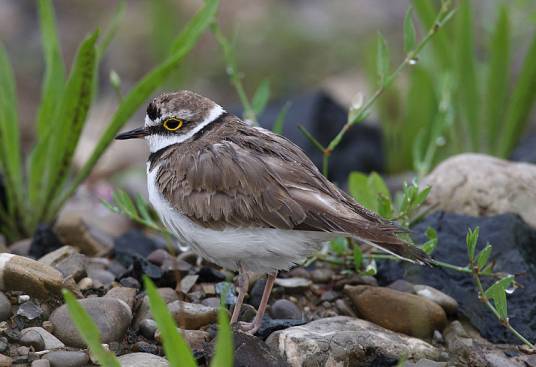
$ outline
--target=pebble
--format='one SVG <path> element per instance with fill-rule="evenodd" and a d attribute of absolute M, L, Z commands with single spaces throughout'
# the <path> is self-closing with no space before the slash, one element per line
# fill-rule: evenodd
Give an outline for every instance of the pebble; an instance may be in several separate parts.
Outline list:
<path fill-rule="evenodd" d="M 118 299 L 103 297 L 95 297 L 79 300 L 79 302 L 96 323 L 100 331 L 103 344 L 120 340 L 125 334 L 132 319 L 132 312 L 126 303 Z M 75 347 L 85 347 L 85 343 L 78 332 L 71 320 L 66 305 L 62 305 L 52 313 L 49 320 L 54 324 L 54 335 L 67 345 Z"/>
<path fill-rule="evenodd" d="M 19 341 L 19 343 L 25 346 L 32 347 L 33 347 L 35 351 L 41 351 L 45 349 L 45 343 L 42 337 L 37 331 L 33 330 L 27 330 L 25 331 L 21 331 L 21 337 Z"/>
<path fill-rule="evenodd" d="M 218 309 L 197 304 L 180 301 L 175 301 L 168 304 L 168 308 L 177 323 L 178 324 L 186 329 L 197 329 L 211 323 L 216 322 L 217 318 L 217 310 Z"/>
<path fill-rule="evenodd" d="M 140 352 L 154 354 L 158 354 L 159 352 L 159 346 L 154 344 L 143 341 L 137 341 L 132 347 L 132 351 L 136 352 Z"/>
<path fill-rule="evenodd" d="M 4 367 L 8 367 L 12 366 L 12 359 L 6 355 L 0 354 L 0 366 Z"/>
<path fill-rule="evenodd" d="M 42 358 L 48 360 L 53 367 L 74 367 L 85 366 L 89 361 L 89 356 L 85 352 L 77 351 L 53 351 L 44 355 Z"/>
<path fill-rule="evenodd" d="M 9 348 L 9 343 L 7 338 L 2 336 L 1 338 L 0 336 L 0 353 L 2 353 L 6 352 Z"/>
<path fill-rule="evenodd" d="M 169 365 L 168 361 L 165 358 L 148 353 L 130 353 L 118 357 L 121 367 L 145 367 L 149 366 L 154 367 L 168 367 Z"/>
<path fill-rule="evenodd" d="M 121 300 L 127 304 L 131 310 L 133 309 L 135 298 L 137 294 L 137 289 L 118 286 L 120 287 L 111 288 L 104 297 L 116 298 Z"/>
<path fill-rule="evenodd" d="M 275 281 L 275 285 L 280 286 L 286 289 L 287 290 L 294 290 L 298 291 L 307 289 L 312 284 L 311 280 L 304 278 L 277 278 Z"/>
<path fill-rule="evenodd" d="M 138 329 L 141 321 L 145 319 L 152 319 L 152 316 L 150 310 L 149 304 L 149 300 L 147 296 L 145 296 L 142 301 L 138 308 L 134 320 L 133 325 L 135 329 Z M 165 303 L 168 304 L 174 301 L 178 300 L 178 295 L 174 289 L 170 288 L 159 288 L 158 291 L 159 295 L 163 298 Z"/>
<path fill-rule="evenodd" d="M 456 315 L 458 308 L 458 303 L 455 299 L 448 295 L 440 291 L 435 288 L 425 285 L 415 285 L 415 290 L 416 294 L 429 300 L 436 303 L 442 307 L 448 315 Z"/>
<path fill-rule="evenodd" d="M 337 299 L 335 303 L 335 305 L 339 313 L 344 316 L 357 317 L 355 313 L 345 300 L 341 299 Z"/>
<path fill-rule="evenodd" d="M 50 367 L 50 363 L 49 360 L 45 359 L 40 359 L 32 362 L 31 367 Z"/>
<path fill-rule="evenodd" d="M 71 246 L 65 245 L 45 255 L 38 260 L 40 262 L 53 267 L 60 271 L 64 277 L 71 276 L 77 281 L 81 279 L 85 274 L 85 269 L 87 261 L 85 256 L 79 253 L 77 249 Z"/>
<path fill-rule="evenodd" d="M 341 294 L 338 292 L 333 290 L 330 290 L 323 292 L 321 296 L 321 300 L 324 301 L 331 302 L 341 297 Z"/>
<path fill-rule="evenodd" d="M 0 291 L 0 322 L 8 320 L 11 314 L 11 304 L 9 300 L 2 291 L 1 293 Z"/>
<path fill-rule="evenodd" d="M 248 303 L 252 305 L 253 307 L 258 308 L 261 300 L 266 283 L 266 279 L 262 278 L 263 279 L 258 279 L 253 285 L 249 293 L 249 296 Z"/>
<path fill-rule="evenodd" d="M 30 348 L 26 346 L 20 346 L 16 348 L 16 351 L 17 355 L 22 356 L 27 356 L 29 354 L 30 350 Z"/>
<path fill-rule="evenodd" d="M 151 319 L 145 319 L 140 322 L 139 326 L 139 330 L 142 336 L 146 338 L 151 340 L 154 339 L 155 333 L 157 329 L 157 325 L 155 321 Z"/>
<path fill-rule="evenodd" d="M 32 241 L 32 238 L 28 238 L 26 239 L 20 240 L 13 243 L 8 247 L 9 253 L 16 255 L 23 256 L 25 257 L 29 255 L 29 253 Z"/>
<path fill-rule="evenodd" d="M 417 337 L 432 337 L 434 330 L 443 330 L 447 323 L 446 315 L 443 309 L 435 303 L 419 296 L 402 292 L 389 288 L 381 287 L 359 286 L 345 286 L 344 292 L 349 296 L 361 317 L 386 328 L 387 329 Z"/>
<path fill-rule="evenodd" d="M 331 269 L 327 268 L 319 268 L 314 270 L 313 270 L 310 275 L 312 280 L 317 283 L 327 283 L 331 281 L 332 280 L 333 272 Z"/>
<path fill-rule="evenodd" d="M 198 275 L 188 275 L 183 278 L 182 279 L 180 283 L 180 288 L 183 293 L 188 293 L 196 283 L 199 277 Z"/>
<path fill-rule="evenodd" d="M 180 328 L 176 329 L 180 332 L 183 337 L 188 343 L 191 349 L 196 350 L 200 350 L 204 349 L 204 344 L 209 341 L 210 335 L 207 331 L 199 330 L 178 329 Z M 155 340 L 161 343 L 161 335 L 158 329 L 155 334 Z"/>
<path fill-rule="evenodd" d="M 253 306 L 244 303 L 241 308 L 238 319 L 239 321 L 250 322 L 253 320 L 256 315 L 257 311 L 256 310 Z"/>
<path fill-rule="evenodd" d="M 388 288 L 394 289 L 403 292 L 415 294 L 415 289 L 413 284 L 403 279 L 399 279 L 395 281 L 388 285 Z"/>
<path fill-rule="evenodd" d="M 219 307 L 220 303 L 220 299 L 217 297 L 209 297 L 202 300 L 201 303 L 202 304 L 206 306 L 215 308 Z"/>
<path fill-rule="evenodd" d="M 19 306 L 17 310 L 16 315 L 21 316 L 29 320 L 33 320 L 39 317 L 43 314 L 43 311 L 40 306 L 39 306 L 32 301 L 27 301 Z"/>
<path fill-rule="evenodd" d="M 292 302 L 286 299 L 279 299 L 272 304 L 271 308 L 271 312 L 272 318 L 277 319 L 292 319 L 299 320 L 303 318 L 302 311 Z"/>
<path fill-rule="evenodd" d="M 97 281 L 104 285 L 104 286 L 108 286 L 112 284 L 115 280 L 115 275 L 112 273 L 106 270 L 97 268 L 91 268 L 89 269 L 88 270 L 88 277 L 92 279 L 93 281 Z"/>
<path fill-rule="evenodd" d="M 153 251 L 147 256 L 147 260 L 156 265 L 161 266 L 167 258 L 168 259 L 173 257 L 165 250 L 163 249 L 157 249 Z"/>
<path fill-rule="evenodd" d="M 41 327 L 32 327 L 21 330 L 21 344 L 28 345 L 22 342 L 26 335 L 31 338 L 35 338 L 35 333 L 39 336 L 43 343 L 43 348 L 38 350 L 48 349 L 49 350 L 63 348 L 65 347 L 64 343 L 63 343 L 57 338 L 48 331 Z"/>
<path fill-rule="evenodd" d="M 134 288 L 139 290 L 141 287 L 141 286 L 138 280 L 132 277 L 125 277 L 120 280 L 120 284 L 125 287 Z"/>
<path fill-rule="evenodd" d="M 89 290 L 89 289 L 93 288 L 94 284 L 92 279 L 88 277 L 84 277 L 79 281 L 78 286 L 81 291 Z"/>
<path fill-rule="evenodd" d="M 99 256 L 108 252 L 113 246 L 113 240 L 110 236 L 96 228 L 88 225 L 80 216 L 72 215 L 65 215 L 59 217 L 54 229 L 64 244 L 75 246 L 84 254 L 90 256 Z"/>

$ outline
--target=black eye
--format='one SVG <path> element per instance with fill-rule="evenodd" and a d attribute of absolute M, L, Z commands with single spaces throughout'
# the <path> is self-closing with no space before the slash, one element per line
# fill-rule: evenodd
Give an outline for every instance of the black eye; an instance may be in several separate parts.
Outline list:
<path fill-rule="evenodd" d="M 168 130 L 169 131 L 175 131 L 182 127 L 183 123 L 183 120 L 178 119 L 174 118 L 167 118 L 163 123 L 164 128 Z"/>

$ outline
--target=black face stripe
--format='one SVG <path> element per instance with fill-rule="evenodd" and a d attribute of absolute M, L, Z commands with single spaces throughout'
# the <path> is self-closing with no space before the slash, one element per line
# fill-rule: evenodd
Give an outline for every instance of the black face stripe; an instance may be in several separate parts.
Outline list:
<path fill-rule="evenodd" d="M 192 140 L 196 140 L 203 136 L 203 135 L 214 128 L 220 123 L 224 120 L 224 118 L 228 116 L 230 114 L 227 112 L 223 112 L 217 119 L 210 123 L 202 129 L 195 134 L 192 138 Z"/>
<path fill-rule="evenodd" d="M 150 102 L 147 108 L 147 114 L 150 119 L 154 121 L 158 119 L 161 115 L 161 113 L 159 109 L 154 102 Z"/>

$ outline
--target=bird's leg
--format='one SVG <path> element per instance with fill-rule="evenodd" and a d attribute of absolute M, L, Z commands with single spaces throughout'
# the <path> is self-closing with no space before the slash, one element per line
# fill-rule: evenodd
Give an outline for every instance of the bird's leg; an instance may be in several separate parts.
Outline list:
<path fill-rule="evenodd" d="M 262 298 L 255 317 L 251 323 L 241 323 L 241 329 L 253 335 L 261 327 L 262 321 L 271 292 L 275 280 L 278 272 L 273 272 L 275 273 L 268 274 L 266 284 L 263 293 Z"/>
<path fill-rule="evenodd" d="M 237 322 L 244 299 L 249 287 L 249 276 L 247 272 L 241 264 L 239 269 L 238 284 L 238 297 L 234 307 L 233 313 L 231 319 L 231 325 Z"/>

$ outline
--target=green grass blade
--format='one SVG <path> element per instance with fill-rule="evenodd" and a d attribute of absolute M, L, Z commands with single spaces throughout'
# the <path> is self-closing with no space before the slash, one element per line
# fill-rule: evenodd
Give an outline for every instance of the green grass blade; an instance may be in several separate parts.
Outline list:
<path fill-rule="evenodd" d="M 0 151 L 1 155 L 0 160 L 0 170 L 4 175 L 5 185 L 8 197 L 8 211 L 13 215 L 17 207 L 21 208 L 23 197 L 21 154 L 16 95 L 14 74 L 4 46 L 0 42 Z"/>
<path fill-rule="evenodd" d="M 64 91 L 65 73 L 65 67 L 60 48 L 57 32 L 53 6 L 51 0 L 39 0 L 38 5 L 43 47 L 45 62 L 45 73 L 42 88 L 42 97 L 37 116 L 37 131 L 38 137 L 43 137 L 47 131 L 48 125 L 52 123 Z"/>
<path fill-rule="evenodd" d="M 378 33 L 377 38 L 377 42 L 376 69 L 380 86 L 383 84 L 389 72 L 390 62 L 390 58 L 389 51 L 386 40 L 381 33 Z"/>
<path fill-rule="evenodd" d="M 113 353 L 104 349 L 101 342 L 100 332 L 94 322 L 82 306 L 77 301 L 74 295 L 70 292 L 63 289 L 63 293 L 70 316 L 78 331 L 86 343 L 89 347 L 92 354 L 99 362 L 100 365 L 104 367 L 120 367 L 120 364 Z"/>
<path fill-rule="evenodd" d="M 502 130 L 498 154 L 503 157 L 507 157 L 515 146 L 529 121 L 529 115 L 532 109 L 536 95 L 536 63 L 533 61 L 536 60 L 536 36 L 535 34 L 525 57 L 523 65 L 517 79 L 507 110 L 503 125 L 503 132 Z"/>
<path fill-rule="evenodd" d="M 473 151 L 480 151 L 480 134 L 482 130 L 480 129 L 479 112 L 480 101 L 478 87 L 478 81 L 476 73 L 476 63 L 475 48 L 473 36 L 472 14 L 470 1 L 466 0 L 461 0 L 456 21 L 456 45 L 454 50 L 456 66 L 457 84 L 457 95 L 462 117 L 463 125 L 468 135 L 467 146 L 468 150 Z"/>
<path fill-rule="evenodd" d="M 489 148 L 493 151 L 497 146 L 498 136 L 503 118 L 504 114 L 504 108 L 509 88 L 510 37 L 509 11 L 507 7 L 503 6 L 500 10 L 498 17 L 489 45 L 489 68 L 487 72 L 486 90 L 484 95 L 485 99 L 483 104 L 485 116 L 485 123 L 489 127 L 482 132 L 488 134 L 487 140 L 490 144 Z"/>
<path fill-rule="evenodd" d="M 98 30 L 87 37 L 81 44 L 75 57 L 70 75 L 65 87 L 65 92 L 61 102 L 60 113 L 54 123 L 53 132 L 45 142 L 53 149 L 48 149 L 47 170 L 49 177 L 47 181 L 45 200 L 41 203 L 48 208 L 49 204 L 62 187 L 67 177 L 74 152 L 78 143 L 93 98 L 92 94 L 95 76 L 97 52 L 95 46 L 98 35 Z"/>
<path fill-rule="evenodd" d="M 403 25 L 404 36 L 403 41 L 404 39 L 404 52 L 408 53 L 413 50 L 416 44 L 416 32 L 415 27 L 412 16 L 413 9 L 410 5 L 407 10 L 405 14 Z"/>
<path fill-rule="evenodd" d="M 169 312 L 165 303 L 159 295 L 153 282 L 145 275 L 144 280 L 145 288 L 149 301 L 151 311 L 160 331 L 162 338 L 162 342 L 165 353 L 171 367 L 195 367 L 197 364 L 188 345 L 179 332 L 175 321 Z"/>
<path fill-rule="evenodd" d="M 290 108 L 292 104 L 289 100 L 284 105 L 279 112 L 272 129 L 273 132 L 278 134 L 282 134 L 287 113 Z"/>
<path fill-rule="evenodd" d="M 134 87 L 124 98 L 119 106 L 105 132 L 104 132 L 89 159 L 83 166 L 68 189 L 64 193 L 54 204 L 51 213 L 56 213 L 67 199 L 74 193 L 76 189 L 89 175 L 91 171 L 99 159 L 121 128 L 127 121 L 151 95 L 156 89 L 161 84 L 165 81 L 169 74 L 176 70 L 178 66 L 183 59 L 191 50 L 201 35 L 213 20 L 217 12 L 219 0 L 208 0 L 205 5 L 189 22 L 182 33 L 178 36 L 176 45 L 173 48 L 173 53 L 165 60 L 151 71 L 139 82 Z"/>
<path fill-rule="evenodd" d="M 265 109 L 270 97 L 270 83 L 268 79 L 264 79 L 259 85 L 253 96 L 251 105 L 256 116 L 259 116 Z"/>
<path fill-rule="evenodd" d="M 218 331 L 216 339 L 215 353 L 210 364 L 211 367 L 232 367 L 234 362 L 233 353 L 233 335 L 229 323 L 227 312 L 221 305 L 218 314 Z"/>

